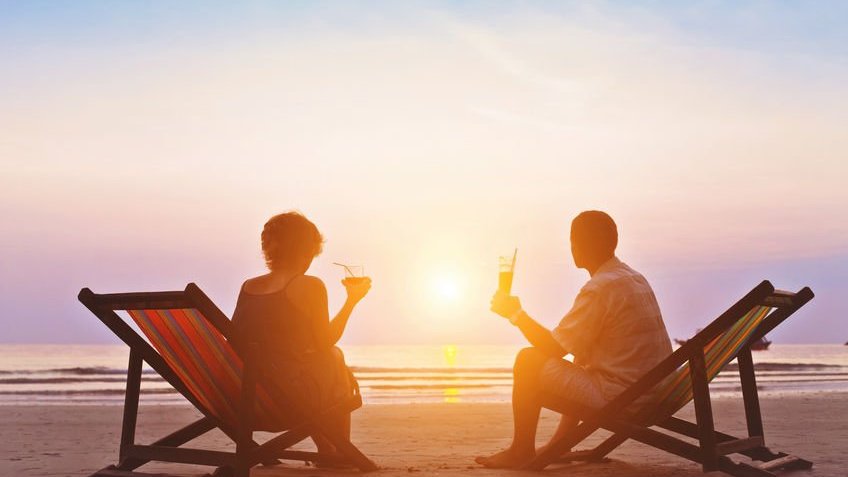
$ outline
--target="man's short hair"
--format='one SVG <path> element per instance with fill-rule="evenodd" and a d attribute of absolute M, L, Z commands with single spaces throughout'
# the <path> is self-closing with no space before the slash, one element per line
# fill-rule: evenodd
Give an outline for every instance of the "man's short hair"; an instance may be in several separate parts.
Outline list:
<path fill-rule="evenodd" d="M 613 220 L 607 213 L 596 210 L 590 210 L 582 212 L 576 216 L 572 222 L 571 237 L 582 245 L 586 246 L 594 251 L 599 255 L 613 255 L 617 246 L 618 240 L 617 226 Z"/>

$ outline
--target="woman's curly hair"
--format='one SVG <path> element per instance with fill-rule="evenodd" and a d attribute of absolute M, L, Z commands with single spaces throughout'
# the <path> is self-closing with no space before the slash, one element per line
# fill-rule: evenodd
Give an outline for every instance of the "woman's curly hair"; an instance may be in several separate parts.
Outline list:
<path fill-rule="evenodd" d="M 274 216 L 265 223 L 261 236 L 261 245 L 267 267 L 272 271 L 285 268 L 293 264 L 301 263 L 306 260 L 310 260 L 321 253 L 324 239 L 316 226 L 301 213 L 294 211 L 290 211 Z"/>

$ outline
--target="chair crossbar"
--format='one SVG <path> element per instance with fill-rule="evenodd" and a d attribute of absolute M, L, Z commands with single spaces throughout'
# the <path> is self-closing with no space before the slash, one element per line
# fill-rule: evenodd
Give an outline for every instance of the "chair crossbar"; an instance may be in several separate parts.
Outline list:
<path fill-rule="evenodd" d="M 230 452 L 217 451 L 166 446 L 150 445 L 131 445 L 127 450 L 128 457 L 148 460 L 162 460 L 170 462 L 190 464 L 222 466 L 234 466 L 235 462 L 235 455 Z"/>

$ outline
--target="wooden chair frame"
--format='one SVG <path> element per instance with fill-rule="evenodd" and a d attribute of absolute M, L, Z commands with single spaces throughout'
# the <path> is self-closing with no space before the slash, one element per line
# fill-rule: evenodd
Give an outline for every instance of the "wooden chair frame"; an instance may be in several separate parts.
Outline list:
<path fill-rule="evenodd" d="M 270 464 L 282 459 L 328 463 L 349 463 L 363 471 L 374 471 L 378 467 L 346 438 L 327 431 L 327 419 L 336 413 L 353 411 L 363 404 L 357 387 L 352 397 L 318 413 L 310 413 L 296 402 L 275 395 L 274 399 L 300 418 L 278 435 L 260 445 L 252 438 L 255 428 L 252 424 L 258 375 L 256 353 L 249 350 L 241 357 L 243 364 L 242 386 L 238 407 L 239 422 L 234 426 L 219 419 L 197 399 L 159 353 L 123 319 L 115 312 L 121 310 L 191 308 L 197 309 L 228 341 L 233 332 L 231 320 L 193 282 L 182 291 L 105 294 L 96 294 L 86 287 L 81 290 L 78 299 L 130 348 L 118 465 L 104 468 L 94 476 L 123 475 L 150 461 L 159 461 L 216 466 L 218 474 L 227 474 L 230 469 L 235 477 L 247 477 L 251 467 L 261 463 Z M 165 436 L 149 445 L 135 444 L 135 435 L 143 361 L 147 364 L 203 414 L 202 418 Z M 215 428 L 219 429 L 236 443 L 236 452 L 231 452 L 186 448 L 181 446 Z M 343 457 L 341 460 L 320 456 L 315 452 L 294 451 L 288 448 L 316 433 L 322 433 L 333 443 Z"/>
<path fill-rule="evenodd" d="M 763 425 L 750 346 L 784 321 L 815 295 L 807 286 L 796 293 L 776 291 L 769 281 L 763 281 L 720 316 L 632 385 L 600 409 L 588 408 L 552 395 L 543 396 L 544 407 L 576 417 L 582 421 L 571 432 L 527 464 L 526 468 L 540 470 L 554 462 L 585 461 L 601 461 L 614 449 L 629 439 L 635 440 L 701 464 L 704 472 L 719 470 L 737 477 L 775 477 L 771 470 L 780 469 L 810 469 L 812 462 L 784 453 L 773 452 L 765 446 Z M 762 321 L 736 355 L 742 388 L 748 434 L 747 438 L 738 438 L 715 430 L 705 362 L 704 347 L 740 320 L 756 305 L 767 305 L 775 308 Z M 639 398 L 649 392 L 664 379 L 686 363 L 690 366 L 696 422 L 690 422 L 671 415 L 659 418 L 639 419 L 626 409 Z M 570 450 L 598 429 L 610 430 L 614 434 L 592 449 L 572 452 Z M 727 456 L 736 452 L 762 464 L 756 465 L 733 461 Z M 697 439 L 697 446 L 673 435 Z M 652 425 L 671 432 L 671 434 L 652 429 Z"/>

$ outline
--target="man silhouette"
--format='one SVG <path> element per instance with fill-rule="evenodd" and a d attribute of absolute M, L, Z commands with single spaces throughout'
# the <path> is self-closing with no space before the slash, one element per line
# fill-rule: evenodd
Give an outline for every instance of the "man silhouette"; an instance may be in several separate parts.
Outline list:
<path fill-rule="evenodd" d="M 516 468 L 528 462 L 536 455 L 535 442 L 536 430 L 541 408 L 541 393 L 548 392 L 587 406 L 601 407 L 671 353 L 671 344 L 653 291 L 643 276 L 619 260 L 615 255 L 618 238 L 617 227 L 610 216 L 600 211 L 584 211 L 574 219 L 571 226 L 571 250 L 575 265 L 588 271 L 591 279 L 580 290 L 571 309 L 553 330 L 546 329 L 523 310 L 519 298 L 500 292 L 495 294 L 491 303 L 492 311 L 506 318 L 515 325 L 533 346 L 520 351 L 515 360 L 512 404 L 514 423 L 513 441 L 507 449 L 487 457 L 477 457 L 476 462 L 491 468 Z M 564 415 L 549 445 L 579 423 L 575 418 Z M 569 353 L 574 356 L 574 364 L 562 358 Z"/>

